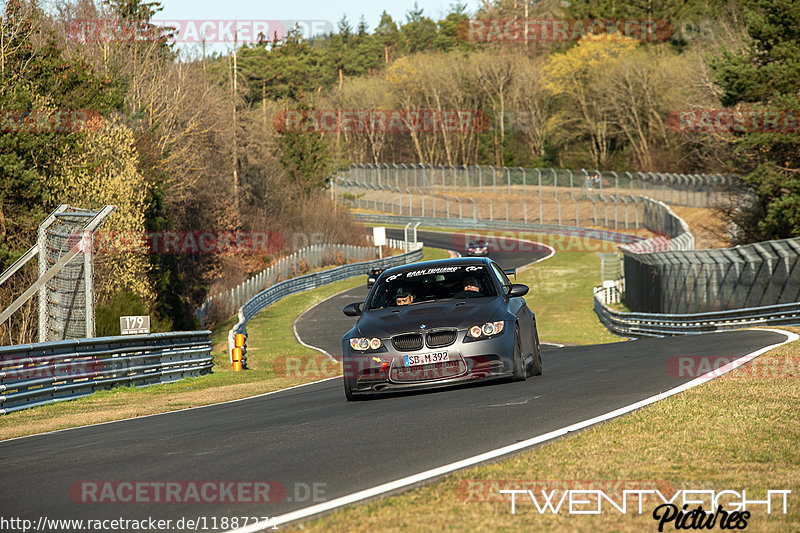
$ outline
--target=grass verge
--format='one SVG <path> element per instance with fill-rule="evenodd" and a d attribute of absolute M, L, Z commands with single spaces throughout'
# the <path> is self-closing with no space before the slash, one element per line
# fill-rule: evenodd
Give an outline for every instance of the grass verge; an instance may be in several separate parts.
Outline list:
<path fill-rule="evenodd" d="M 592 288 L 599 284 L 600 258 L 591 252 L 557 252 L 554 256 L 520 273 L 517 277 L 517 282 L 525 284 L 531 288 L 525 300 L 536 315 L 540 341 L 567 344 L 596 344 L 621 341 L 621 338 L 612 334 L 602 325 L 593 311 L 592 296 Z"/>
<path fill-rule="evenodd" d="M 623 417 L 496 463 L 464 470 L 437 482 L 396 496 L 347 508 L 326 517 L 290 529 L 308 531 L 523 531 L 656 531 L 659 523 L 651 516 L 657 502 L 644 503 L 644 514 L 622 514 L 606 503 L 600 515 L 568 515 L 566 504 L 558 513 L 539 514 L 529 498 L 517 497 L 516 515 L 510 513 L 510 496 L 498 493 L 502 489 L 519 489 L 526 483 L 535 490 L 557 490 L 558 499 L 565 489 L 601 489 L 619 502 L 624 489 L 660 489 L 668 499 L 678 489 L 747 490 L 747 500 L 764 500 L 767 490 L 792 490 L 785 515 L 777 504 L 768 515 L 764 505 L 752 505 L 747 530 L 773 532 L 800 531 L 800 447 L 799 407 L 800 403 L 798 342 L 779 347 L 755 359 L 756 363 L 785 370 L 777 375 L 752 371 L 752 361 L 727 375 L 661 401 Z M 736 497 L 728 495 L 720 503 L 736 502 Z M 666 525 L 664 530 L 675 530 L 674 522 Z M 785 328 L 800 334 L 800 328 Z"/>

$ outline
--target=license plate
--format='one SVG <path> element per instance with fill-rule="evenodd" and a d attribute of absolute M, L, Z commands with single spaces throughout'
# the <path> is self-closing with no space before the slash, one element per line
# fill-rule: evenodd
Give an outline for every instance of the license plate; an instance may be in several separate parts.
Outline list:
<path fill-rule="evenodd" d="M 409 367 L 417 366 L 434 363 L 447 361 L 451 360 L 447 351 L 443 351 L 441 352 L 437 352 L 421 354 L 407 355 L 403 356 L 404 366 Z"/>

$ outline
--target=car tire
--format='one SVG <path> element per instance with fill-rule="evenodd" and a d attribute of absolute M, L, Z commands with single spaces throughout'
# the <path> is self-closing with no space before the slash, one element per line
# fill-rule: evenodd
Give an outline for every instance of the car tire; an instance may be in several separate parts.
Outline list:
<path fill-rule="evenodd" d="M 515 327 L 515 335 L 514 358 L 513 362 L 514 366 L 513 371 L 513 381 L 525 381 L 527 376 L 525 365 L 522 358 L 521 342 L 519 326 L 518 323 Z"/>
<path fill-rule="evenodd" d="M 538 330 L 536 330 L 534 325 L 534 356 L 533 361 L 531 367 L 531 376 L 538 376 L 542 375 L 542 359 L 539 340 L 538 335 Z"/>

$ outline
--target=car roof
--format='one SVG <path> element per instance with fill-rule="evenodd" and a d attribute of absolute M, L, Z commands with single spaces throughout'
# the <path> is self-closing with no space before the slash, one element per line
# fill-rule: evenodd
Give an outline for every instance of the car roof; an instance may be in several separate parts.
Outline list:
<path fill-rule="evenodd" d="M 470 257 L 457 257 L 437 260 L 423 261 L 397 266 L 386 270 L 385 274 L 390 275 L 424 268 L 428 269 L 452 266 L 488 265 L 492 262 L 489 258 L 481 257 L 482 258 Z"/>

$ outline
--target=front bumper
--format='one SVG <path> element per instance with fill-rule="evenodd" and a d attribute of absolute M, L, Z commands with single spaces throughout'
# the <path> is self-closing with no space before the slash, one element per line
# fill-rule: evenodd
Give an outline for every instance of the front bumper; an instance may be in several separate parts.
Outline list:
<path fill-rule="evenodd" d="M 465 341 L 467 330 L 458 331 L 455 342 L 448 346 L 437 348 L 425 348 L 413 352 L 395 350 L 390 338 L 381 338 L 383 346 L 378 352 L 354 352 L 349 345 L 349 337 L 343 338 L 344 379 L 348 380 L 351 391 L 355 393 L 375 393 L 436 388 L 473 382 L 483 380 L 512 378 L 513 373 L 514 329 L 506 327 L 502 334 L 485 339 Z M 444 363 L 435 363 L 414 367 L 405 367 L 404 355 L 439 352 L 447 350 L 450 359 Z"/>

